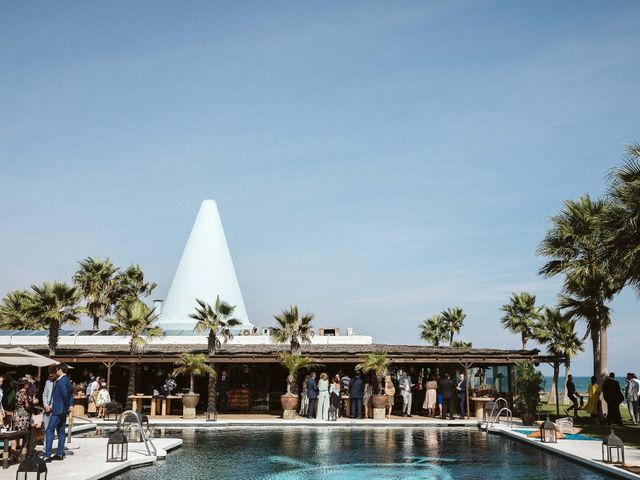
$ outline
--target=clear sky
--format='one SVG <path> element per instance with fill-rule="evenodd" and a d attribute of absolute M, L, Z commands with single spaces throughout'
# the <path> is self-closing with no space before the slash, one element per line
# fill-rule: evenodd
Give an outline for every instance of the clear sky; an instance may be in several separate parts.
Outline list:
<path fill-rule="evenodd" d="M 622 159 L 625 144 L 640 140 L 640 38 L 638 1 L 594 2 L 151 2 L 2 2 L 0 10 L 0 294 L 46 280 L 68 280 L 84 256 L 109 256 L 120 266 L 136 261 L 159 286 L 155 297 L 164 298 L 201 199 L 217 199 L 251 321 L 259 325 L 271 324 L 271 316 L 293 302 L 317 315 L 316 326 L 350 326 L 380 342 L 418 343 L 418 323 L 448 306 L 460 306 L 469 314 L 461 338 L 477 346 L 518 347 L 519 339 L 501 328 L 499 308 L 513 291 L 528 290 L 550 305 L 559 291 L 560 281 L 540 278 L 536 273 L 543 261 L 533 253 L 563 201 L 584 193 L 601 194 L 608 171 Z M 610 367 L 617 371 L 639 370 L 637 351 L 639 299 L 629 290 L 617 298 L 610 337 Z M 590 374 L 589 353 L 575 360 L 578 374 Z"/>

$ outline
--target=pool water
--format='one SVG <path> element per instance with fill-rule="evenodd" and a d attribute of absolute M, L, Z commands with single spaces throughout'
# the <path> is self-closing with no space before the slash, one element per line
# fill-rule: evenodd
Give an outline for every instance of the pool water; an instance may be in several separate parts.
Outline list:
<path fill-rule="evenodd" d="M 433 428 L 373 428 L 369 429 L 284 427 L 280 428 L 257 428 L 167 431 L 163 435 L 183 438 L 183 447 L 169 454 L 168 458 L 154 466 L 130 471 L 117 477 L 120 480 L 154 480 L 253 479 L 276 480 L 355 479 L 396 479 L 401 480 L 428 479 L 440 480 L 467 479 L 579 479 L 583 480 L 609 478 L 592 470 L 556 456 L 498 435 L 488 435 L 475 429 L 457 428 L 451 429 Z"/>

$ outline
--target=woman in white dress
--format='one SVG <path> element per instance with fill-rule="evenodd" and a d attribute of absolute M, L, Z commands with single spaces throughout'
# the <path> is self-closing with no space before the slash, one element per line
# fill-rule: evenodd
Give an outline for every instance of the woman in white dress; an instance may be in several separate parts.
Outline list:
<path fill-rule="evenodd" d="M 322 373 L 319 380 L 318 385 L 318 389 L 317 410 L 316 419 L 328 420 L 328 414 L 330 398 L 329 393 L 329 382 L 327 373 Z"/>
<path fill-rule="evenodd" d="M 431 374 L 426 384 L 426 394 L 425 399 L 423 405 L 423 409 L 427 410 L 427 416 L 435 417 L 435 410 L 437 394 L 437 383 Z"/>

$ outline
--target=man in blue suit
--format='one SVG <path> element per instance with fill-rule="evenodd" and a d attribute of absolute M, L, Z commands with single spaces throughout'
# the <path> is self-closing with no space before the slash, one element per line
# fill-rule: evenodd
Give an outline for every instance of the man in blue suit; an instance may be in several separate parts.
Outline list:
<path fill-rule="evenodd" d="M 317 396 L 317 387 L 315 378 L 316 374 L 311 371 L 309 380 L 307 382 L 307 397 L 309 401 L 308 412 L 308 418 L 315 418 L 315 407 Z"/>
<path fill-rule="evenodd" d="M 350 392 L 351 414 L 351 418 L 363 419 L 363 403 L 364 385 L 358 373 L 357 372 L 354 378 L 350 384 Z"/>
<path fill-rule="evenodd" d="M 73 409 L 74 402 L 71 383 L 67 375 L 68 368 L 66 364 L 58 364 L 56 372 L 56 376 L 51 397 L 51 405 L 45 406 L 45 408 L 50 414 L 50 419 L 45 432 L 45 438 L 44 461 L 49 462 L 52 460 L 63 460 L 65 456 L 64 451 L 64 446 L 66 438 L 66 426 L 67 416 Z M 54 435 L 56 431 L 58 435 L 58 442 L 56 454 L 52 458 L 51 454 Z"/>

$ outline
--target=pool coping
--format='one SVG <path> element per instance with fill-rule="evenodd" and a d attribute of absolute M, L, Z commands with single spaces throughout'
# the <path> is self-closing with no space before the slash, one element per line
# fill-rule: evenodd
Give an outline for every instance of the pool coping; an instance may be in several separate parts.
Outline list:
<path fill-rule="evenodd" d="M 567 451 L 562 448 L 562 443 L 558 443 L 550 444 L 541 442 L 539 439 L 532 439 L 521 433 L 513 431 L 512 428 L 505 425 L 495 425 L 485 430 L 489 433 L 502 435 L 525 444 L 568 459 L 577 463 L 582 464 L 608 475 L 612 475 L 616 478 L 621 478 L 633 480 L 639 480 L 640 476 L 612 465 L 606 464 L 591 458 L 587 458 Z M 581 442 L 590 442 L 590 440 L 574 440 Z M 632 450 L 636 451 L 638 450 L 628 446 L 630 451 Z M 599 442 L 599 440 L 594 438 L 593 442 Z"/>

